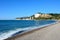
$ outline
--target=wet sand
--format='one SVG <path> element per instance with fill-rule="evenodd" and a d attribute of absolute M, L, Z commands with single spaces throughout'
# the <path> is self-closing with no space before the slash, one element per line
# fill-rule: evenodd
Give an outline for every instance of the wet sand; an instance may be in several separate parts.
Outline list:
<path fill-rule="evenodd" d="M 44 28 L 40 28 L 36 30 L 31 31 L 21 35 L 18 35 L 14 37 L 6 39 L 7 40 L 60 40 L 60 22 L 57 23 L 49 26 L 48 26 Z"/>

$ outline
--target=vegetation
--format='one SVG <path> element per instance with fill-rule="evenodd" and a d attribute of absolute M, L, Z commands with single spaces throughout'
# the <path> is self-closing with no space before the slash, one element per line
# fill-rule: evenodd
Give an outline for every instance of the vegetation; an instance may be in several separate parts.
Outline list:
<path fill-rule="evenodd" d="M 55 14 L 51 13 L 53 14 L 48 14 L 53 16 L 52 17 L 51 19 L 58 19 L 56 20 L 60 19 L 60 14 Z"/>

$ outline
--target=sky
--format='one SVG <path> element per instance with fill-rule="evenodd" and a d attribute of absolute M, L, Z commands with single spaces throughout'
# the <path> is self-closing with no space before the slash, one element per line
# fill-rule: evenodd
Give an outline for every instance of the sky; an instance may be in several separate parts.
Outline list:
<path fill-rule="evenodd" d="M 0 20 L 6 20 L 15 19 L 17 17 L 21 17 L 30 16 L 37 13 L 37 12 L 48 13 L 60 13 L 60 0 L 0 0 Z"/>

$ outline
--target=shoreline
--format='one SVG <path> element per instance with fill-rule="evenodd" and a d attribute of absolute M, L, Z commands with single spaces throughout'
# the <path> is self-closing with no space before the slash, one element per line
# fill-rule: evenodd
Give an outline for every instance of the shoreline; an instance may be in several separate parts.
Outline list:
<path fill-rule="evenodd" d="M 29 34 L 35 31 L 37 31 L 44 28 L 51 26 L 55 24 L 60 23 L 58 21 L 44 26 L 42 27 L 36 28 L 29 31 L 27 31 L 20 33 L 15 36 L 10 37 L 4 40 L 15 40 L 15 38 L 24 36 L 25 35 Z"/>

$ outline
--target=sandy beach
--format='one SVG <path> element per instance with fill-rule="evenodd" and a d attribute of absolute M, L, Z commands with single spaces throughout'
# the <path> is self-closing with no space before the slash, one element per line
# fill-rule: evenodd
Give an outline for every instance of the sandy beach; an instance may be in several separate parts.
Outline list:
<path fill-rule="evenodd" d="M 9 38 L 5 40 L 60 40 L 60 23 L 58 21 L 58 23 L 48 26 L 47 27 L 35 30 L 32 31 L 24 34 L 22 35 L 18 35 L 15 37 Z"/>

